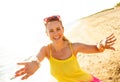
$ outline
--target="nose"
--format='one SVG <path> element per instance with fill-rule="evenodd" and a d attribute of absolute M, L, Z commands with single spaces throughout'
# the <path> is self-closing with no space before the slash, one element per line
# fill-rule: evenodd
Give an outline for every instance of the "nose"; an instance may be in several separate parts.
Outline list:
<path fill-rule="evenodd" d="M 54 31 L 54 34 L 58 34 L 58 32 L 56 31 Z"/>
<path fill-rule="evenodd" d="M 58 36 L 59 34 L 58 30 L 57 32 L 56 30 L 54 33 L 54 36 Z"/>

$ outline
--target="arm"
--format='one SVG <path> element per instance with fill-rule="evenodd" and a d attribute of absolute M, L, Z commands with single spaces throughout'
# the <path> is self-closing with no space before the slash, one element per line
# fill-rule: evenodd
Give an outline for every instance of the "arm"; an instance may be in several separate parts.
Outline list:
<path fill-rule="evenodd" d="M 77 54 L 78 52 L 90 54 L 93 53 L 99 53 L 100 52 L 97 47 L 96 45 L 89 45 L 80 43 L 76 43 L 74 44 L 75 48 L 74 49 Z"/>
<path fill-rule="evenodd" d="M 38 58 L 30 62 L 17 63 L 19 64 L 17 65 L 24 65 L 24 67 L 20 69 L 17 71 L 16 70 L 15 77 L 16 77 L 24 75 L 21 79 L 23 80 L 26 79 L 32 75 L 38 70 L 40 62 L 45 58 L 46 55 L 45 52 L 46 54 L 45 49 L 47 48 L 44 47 L 43 46 L 39 52 L 36 57 Z"/>
<path fill-rule="evenodd" d="M 44 48 L 43 46 L 39 52 L 36 57 L 38 59 L 35 60 L 39 65 L 42 60 L 43 62 L 43 60 L 46 56 L 47 52 L 46 54 L 46 46 L 44 46 Z"/>
<path fill-rule="evenodd" d="M 96 45 L 89 45 L 80 43 L 76 43 L 74 44 L 75 48 L 75 52 L 78 53 L 76 52 L 89 53 L 87 54 L 93 53 L 97 53 L 102 52 L 106 49 L 116 50 L 114 49 L 115 48 L 111 46 L 115 43 L 116 39 L 114 35 L 112 33 L 111 35 L 106 38 L 107 39 L 102 40 Z"/>

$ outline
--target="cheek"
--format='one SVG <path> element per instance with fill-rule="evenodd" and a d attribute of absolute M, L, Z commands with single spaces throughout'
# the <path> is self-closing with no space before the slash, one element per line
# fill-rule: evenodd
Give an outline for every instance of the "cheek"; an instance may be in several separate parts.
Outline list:
<path fill-rule="evenodd" d="M 53 34 L 48 32 L 46 32 L 47 36 L 50 38 L 52 38 Z"/>
<path fill-rule="evenodd" d="M 58 33 L 62 36 L 63 36 L 63 32 Z"/>
<path fill-rule="evenodd" d="M 61 31 L 60 34 L 63 35 L 64 35 L 64 31 Z"/>

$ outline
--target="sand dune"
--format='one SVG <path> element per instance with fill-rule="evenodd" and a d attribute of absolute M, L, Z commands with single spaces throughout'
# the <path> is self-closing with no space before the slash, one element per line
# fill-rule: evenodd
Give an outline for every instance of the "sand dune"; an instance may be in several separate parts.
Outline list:
<path fill-rule="evenodd" d="M 116 49 L 116 51 L 109 50 L 105 50 L 103 53 L 95 54 L 84 54 L 80 53 L 78 56 L 79 62 L 82 68 L 94 75 L 98 77 L 104 82 L 120 82 L 120 7 L 116 7 L 118 8 L 114 8 L 106 10 L 100 12 L 87 17 L 85 17 L 79 20 L 78 21 L 79 24 L 70 31 L 66 36 L 73 42 L 80 42 L 90 44 L 95 44 L 106 37 L 113 33 L 114 33 L 115 37 L 116 35 L 117 40 L 114 46 Z"/>

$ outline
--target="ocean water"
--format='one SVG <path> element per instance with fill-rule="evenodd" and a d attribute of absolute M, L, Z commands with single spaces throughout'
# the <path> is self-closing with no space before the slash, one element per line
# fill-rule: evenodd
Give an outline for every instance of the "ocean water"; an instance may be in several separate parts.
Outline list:
<path fill-rule="evenodd" d="M 29 58 L 32 56 L 36 55 L 36 54 L 39 50 L 39 48 L 37 49 L 38 48 L 34 49 L 29 49 L 30 52 L 29 53 L 26 49 L 26 53 L 24 50 L 17 50 L 17 52 L 13 51 L 15 50 L 9 49 L 9 52 L 6 48 L 2 49 L 4 48 L 0 49 L 0 82 L 21 82 L 21 80 L 19 79 L 21 78 L 16 78 L 12 80 L 10 80 L 14 75 L 16 70 L 17 70 L 23 67 L 24 66 L 18 66 L 17 64 L 18 62 L 22 62 L 29 61 Z M 32 82 L 34 80 L 36 82 L 38 81 L 36 80 L 43 81 L 44 78 L 45 81 L 43 82 L 48 82 L 50 76 L 49 69 L 49 63 L 47 59 L 45 59 L 42 63 L 42 64 L 39 71 L 37 72 L 39 73 L 34 74 L 32 77 L 27 80 L 23 81 L 22 82 Z M 23 51 L 25 52 L 22 52 Z M 20 52 L 22 53 L 19 53 Z"/>
<path fill-rule="evenodd" d="M 42 46 L 46 45 L 51 42 L 50 41 L 46 34 L 45 33 L 45 29 L 43 29 L 38 31 L 34 30 L 33 30 L 32 34 L 27 35 L 25 34 L 18 37 L 22 37 L 23 38 L 19 38 L 15 39 L 11 37 L 12 39 L 12 40 L 4 39 L 1 41 L 0 48 L 0 82 L 33 82 L 33 79 L 36 82 L 42 82 L 40 81 L 49 82 L 56 82 L 56 81 L 51 75 L 49 69 L 50 71 L 49 65 L 49 61 L 47 59 L 43 59 L 45 60 L 43 61 L 39 70 L 29 78 L 27 80 L 23 81 L 20 79 L 21 77 L 16 78 L 11 80 L 12 77 L 13 79 L 16 70 L 17 70 L 23 67 L 24 66 L 18 66 L 17 63 L 20 62 L 24 62 L 29 61 L 30 58 L 36 55 Z M 68 32 L 75 26 L 77 22 L 75 21 L 71 22 L 69 24 L 65 25 L 65 30 L 66 30 L 65 34 L 67 34 L 67 32 Z M 7 38 L 9 38 L 8 36 Z M 8 42 L 6 41 L 8 40 Z M 17 36 L 17 33 L 16 34 Z"/>
<path fill-rule="evenodd" d="M 103 5 L 101 7 L 101 4 L 96 4 L 92 3 L 92 1 L 83 3 L 78 3 L 79 0 L 70 0 L 72 1 L 69 5 L 68 2 L 69 1 L 64 1 L 64 2 L 56 0 L 51 1 L 47 0 L 44 1 L 46 2 L 41 2 L 40 0 L 34 1 L 20 0 L 22 1 L 10 0 L 12 1 L 1 0 L 0 3 L 0 8 L 1 13 L 0 18 L 0 62 L 0 82 L 34 82 L 32 81 L 39 82 L 56 82 L 56 80 L 50 75 L 49 68 L 49 61 L 46 59 L 43 61 L 41 66 L 39 70 L 27 80 L 23 81 L 20 80 L 21 77 L 16 78 L 12 80 L 10 80 L 14 75 L 15 71 L 21 68 L 22 68 L 22 66 L 18 66 L 17 63 L 18 62 L 28 61 L 30 57 L 36 55 L 42 46 L 47 44 L 50 42 L 48 37 L 46 36 L 44 27 L 41 21 L 44 21 L 42 20 L 43 18 L 42 17 L 48 16 L 50 12 L 50 14 L 60 14 L 62 18 L 65 29 L 65 34 L 71 30 L 77 23 L 77 18 L 80 19 L 78 18 L 84 17 L 110 7 L 113 7 L 113 2 L 111 6 L 106 7 L 106 3 L 104 3 L 102 0 L 101 2 L 105 4 Z M 53 4 L 53 2 L 54 1 L 55 4 Z M 74 6 L 73 3 L 73 1 L 74 2 Z M 48 2 L 47 4 L 46 1 Z M 85 6 L 87 5 L 88 7 Z M 98 8 L 95 7 L 97 6 Z M 114 1 L 116 0 L 112 0 Z M 66 5 L 67 3 L 67 7 Z"/>

